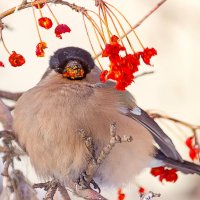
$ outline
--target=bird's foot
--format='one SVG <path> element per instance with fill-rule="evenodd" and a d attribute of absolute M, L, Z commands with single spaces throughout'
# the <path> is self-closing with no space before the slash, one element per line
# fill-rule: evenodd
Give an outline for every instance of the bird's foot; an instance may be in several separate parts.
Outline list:
<path fill-rule="evenodd" d="M 91 184 L 92 184 L 95 190 L 98 190 L 98 193 L 101 193 L 101 190 L 97 183 L 92 179 L 90 183 Z"/>
<path fill-rule="evenodd" d="M 85 177 L 87 176 L 85 172 L 81 173 L 79 177 L 76 182 L 76 183 L 79 187 L 81 189 L 86 189 L 90 187 L 90 183 L 87 182 Z"/>
<path fill-rule="evenodd" d="M 75 181 L 77 182 L 72 182 L 67 186 L 71 189 L 73 189 L 74 193 L 78 196 L 84 198 L 82 199 L 95 200 L 107 200 L 106 198 L 102 196 L 102 195 L 91 188 L 90 185 L 86 184 L 87 185 L 81 185 L 83 184 L 79 182 Z M 90 184 L 96 185 L 97 184 L 91 181 Z M 95 185 L 94 187 L 96 187 Z"/>
<path fill-rule="evenodd" d="M 89 158 L 87 167 L 84 173 L 81 174 L 78 180 L 69 184 L 71 189 L 73 189 L 76 194 L 80 197 L 87 199 L 93 200 L 97 200 L 99 199 L 104 200 L 106 199 L 102 196 L 100 194 L 101 191 L 99 186 L 97 185 L 93 179 L 98 169 L 105 159 L 110 153 L 116 144 L 120 143 L 129 142 L 130 142 L 134 139 L 130 136 L 125 135 L 121 137 L 120 136 L 116 134 L 116 123 L 112 123 L 110 127 L 110 136 L 111 136 L 110 140 L 107 145 L 103 147 L 99 154 L 100 155 L 96 155 L 93 139 L 92 137 L 88 136 L 88 134 L 82 129 L 78 130 L 78 135 L 79 133 L 81 137 L 84 142 L 86 147 L 88 151 Z M 93 188 L 98 190 L 98 193 L 89 186 L 93 185 Z"/>
<path fill-rule="evenodd" d="M 87 175 L 86 172 L 83 172 L 80 176 L 78 180 L 77 179 L 77 183 L 81 189 L 91 189 L 90 185 L 92 185 L 95 190 L 98 190 L 98 193 L 101 193 L 101 190 L 97 183 L 92 179 L 93 180 L 87 179 L 91 177 Z"/>

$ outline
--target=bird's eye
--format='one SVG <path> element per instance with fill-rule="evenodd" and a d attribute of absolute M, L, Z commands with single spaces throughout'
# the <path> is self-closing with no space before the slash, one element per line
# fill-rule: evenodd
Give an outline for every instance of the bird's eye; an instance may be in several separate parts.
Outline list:
<path fill-rule="evenodd" d="M 63 73 L 63 77 L 64 77 L 75 80 L 76 79 L 81 79 L 85 77 L 85 72 L 81 64 L 77 63 L 74 61 L 72 62 L 70 62 L 67 64 Z"/>

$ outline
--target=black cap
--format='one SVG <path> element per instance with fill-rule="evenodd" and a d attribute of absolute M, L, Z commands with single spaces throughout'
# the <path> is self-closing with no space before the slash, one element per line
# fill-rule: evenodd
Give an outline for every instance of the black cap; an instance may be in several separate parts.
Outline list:
<path fill-rule="evenodd" d="M 65 48 L 59 49 L 55 52 L 53 56 L 50 57 L 50 63 L 49 61 L 50 67 L 50 68 L 55 70 L 56 72 L 61 73 L 63 72 L 63 70 L 67 63 L 68 62 L 72 60 L 77 60 L 82 64 L 86 71 L 86 73 L 90 72 L 91 70 L 94 66 L 95 65 L 94 62 L 93 58 L 92 58 L 90 53 L 83 49 L 76 47 L 67 47 Z"/>

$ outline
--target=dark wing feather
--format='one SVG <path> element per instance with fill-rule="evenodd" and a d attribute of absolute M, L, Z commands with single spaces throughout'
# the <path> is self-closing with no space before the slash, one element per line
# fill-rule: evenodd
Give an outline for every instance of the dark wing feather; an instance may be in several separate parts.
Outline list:
<path fill-rule="evenodd" d="M 177 170 L 182 172 L 186 174 L 192 174 L 196 173 L 196 174 L 200 175 L 200 166 L 196 164 L 186 161 L 180 162 L 167 157 L 158 149 L 156 149 L 156 151 L 155 158 L 159 160 L 162 160 L 167 167 L 169 167 L 177 169 Z"/>
<path fill-rule="evenodd" d="M 135 109 L 139 109 L 139 113 L 134 114 L 130 109 L 127 115 L 135 120 L 145 127 L 145 128 L 149 130 L 153 137 L 155 141 L 159 146 L 162 153 L 167 157 L 178 161 L 183 162 L 183 160 L 177 151 L 172 141 L 163 131 L 153 119 L 143 110 L 138 107 L 135 107 Z"/>

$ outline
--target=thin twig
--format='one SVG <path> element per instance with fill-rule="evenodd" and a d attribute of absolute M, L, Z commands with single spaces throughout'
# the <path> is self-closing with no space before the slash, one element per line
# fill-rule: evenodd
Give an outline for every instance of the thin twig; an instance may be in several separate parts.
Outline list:
<path fill-rule="evenodd" d="M 5 26 L 1 19 L 0 20 L 0 41 L 2 37 L 2 30 L 3 30 Z"/>
<path fill-rule="evenodd" d="M 45 191 L 47 191 L 46 195 L 45 193 L 45 198 L 42 200 L 53 200 L 54 194 L 55 196 L 56 191 L 58 188 L 59 182 L 57 180 L 53 179 L 52 181 L 49 181 L 45 183 L 41 183 L 35 184 L 34 183 L 33 188 L 44 188 Z"/>
<path fill-rule="evenodd" d="M 12 183 L 11 183 L 14 187 L 14 194 L 15 198 L 11 198 L 11 197 L 8 199 L 23 200 L 40 200 L 37 197 L 37 192 L 32 188 L 32 184 L 29 181 L 20 170 L 13 170 L 10 174 L 11 179 Z M 2 199 L 4 199 L 3 197 Z"/>
<path fill-rule="evenodd" d="M 141 194 L 140 199 L 141 200 L 150 200 L 154 198 L 155 197 L 159 197 L 162 195 L 155 193 L 154 194 L 151 190 L 150 192 L 143 194 Z"/>
<path fill-rule="evenodd" d="M 169 116 L 158 113 L 152 112 L 153 111 L 148 111 L 149 115 L 153 118 L 155 119 L 158 118 L 166 119 L 174 122 L 177 123 L 181 124 L 193 130 L 195 130 L 200 129 L 200 125 L 193 125 L 189 123 L 183 121 Z"/>
<path fill-rule="evenodd" d="M 19 98 L 23 93 L 24 92 L 16 92 L 18 93 L 9 92 L 1 90 L 0 91 L 0 98 L 3 98 L 15 101 L 17 101 Z"/>
<path fill-rule="evenodd" d="M 27 2 L 27 0 L 22 0 L 22 1 L 21 5 L 25 5 Z"/>
<path fill-rule="evenodd" d="M 10 53 L 4 41 L 3 36 L 3 30 L 5 27 L 5 26 L 2 21 L 0 18 L 0 41 L 2 42 L 3 46 L 9 55 Z"/>
<path fill-rule="evenodd" d="M 11 130 L 12 128 L 12 123 L 13 119 L 10 111 L 8 107 L 4 104 L 2 100 L 0 98 L 0 124 L 1 122 L 5 130 Z"/>
<path fill-rule="evenodd" d="M 184 126 L 188 128 L 192 131 L 194 137 L 195 147 L 197 149 L 199 149 L 200 148 L 199 137 L 198 131 L 200 130 L 200 125 L 193 125 L 184 121 L 178 119 L 165 115 L 161 114 L 156 112 L 148 111 L 149 114 L 152 118 L 157 119 L 163 119 L 168 120 L 174 122 L 175 125 L 179 125 L 177 124 Z M 198 153 L 198 159 L 200 163 L 200 153 Z"/>
<path fill-rule="evenodd" d="M 99 4 L 99 0 L 95 0 L 95 6 L 97 6 L 98 8 Z"/>
<path fill-rule="evenodd" d="M 51 186 L 52 187 L 49 187 L 45 196 L 44 200 L 53 200 L 53 198 L 55 194 L 58 187 L 57 183 L 55 182 L 53 182 Z"/>
<path fill-rule="evenodd" d="M 32 9 L 33 15 L 36 28 L 38 36 L 40 40 L 41 43 L 42 41 L 42 40 L 39 28 L 38 22 L 36 18 L 36 14 L 35 11 L 32 0 L 31 1 L 32 7 L 31 5 Z M 38 3 L 38 5 L 39 5 L 39 4 Z"/>
<path fill-rule="evenodd" d="M 153 72 L 155 71 L 151 71 L 149 72 L 144 72 L 135 76 L 135 79 L 138 78 L 148 75 L 155 73 Z"/>
<path fill-rule="evenodd" d="M 49 0 L 38 0 L 37 2 L 33 2 L 33 5 L 37 5 L 39 3 L 53 3 L 57 4 L 66 5 L 74 10 L 78 12 L 80 12 L 82 7 L 78 6 L 79 5 L 72 4 L 66 1 L 60 0 L 61 1 Z M 19 10 L 22 10 L 28 8 L 32 6 L 31 3 L 32 2 L 26 2 L 25 4 L 21 4 L 10 9 L 0 14 L 0 19 L 2 19 L 12 14 L 16 11 L 16 7 L 18 11 Z"/>
<path fill-rule="evenodd" d="M 71 199 L 66 188 L 64 186 L 60 185 L 59 184 L 58 190 L 60 193 L 62 197 L 62 200 L 71 200 Z"/>
<path fill-rule="evenodd" d="M 162 0 L 152 9 L 140 20 L 133 26 L 132 25 L 132 29 L 135 29 L 139 26 L 151 15 L 163 4 L 168 0 Z M 131 30 L 126 33 L 128 34 L 132 31 Z"/>
<path fill-rule="evenodd" d="M 53 198 L 57 190 L 59 190 L 62 196 L 63 200 L 71 200 L 71 198 L 69 196 L 67 189 L 63 186 L 61 184 L 58 180 L 54 179 L 45 183 L 41 183 L 35 184 L 33 186 L 34 189 L 38 188 L 42 188 L 46 191 L 48 192 L 45 194 L 45 198 L 42 200 L 53 200 Z"/>
<path fill-rule="evenodd" d="M 15 150 L 15 149 L 12 145 L 13 136 L 9 136 L 9 131 L 4 131 L 8 133 L 8 137 L 4 135 L 0 135 L 3 136 L 3 141 L 2 139 L 3 146 L 5 149 L 4 156 L 3 154 L 2 160 L 4 164 L 4 166 L 3 170 L 1 174 L 2 175 L 4 180 L 6 183 L 5 187 L 9 188 L 9 190 L 12 194 L 14 192 L 15 188 L 14 184 L 11 177 L 10 176 L 9 169 L 12 165 L 13 167 L 13 160 L 15 157 L 19 159 L 17 160 L 20 160 L 19 155 L 16 155 Z"/>

